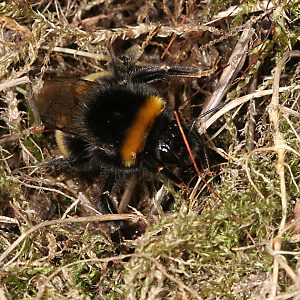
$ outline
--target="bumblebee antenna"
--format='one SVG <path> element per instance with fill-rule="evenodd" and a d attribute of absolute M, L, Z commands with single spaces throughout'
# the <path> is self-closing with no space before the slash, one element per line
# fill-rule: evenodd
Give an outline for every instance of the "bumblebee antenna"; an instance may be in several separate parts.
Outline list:
<path fill-rule="evenodd" d="M 196 123 L 200 122 L 201 119 L 206 116 L 219 110 L 224 107 L 224 106 L 228 104 L 226 103 L 222 103 L 224 104 L 221 104 L 201 114 L 194 120 L 190 129 L 190 131 L 192 131 Z"/>

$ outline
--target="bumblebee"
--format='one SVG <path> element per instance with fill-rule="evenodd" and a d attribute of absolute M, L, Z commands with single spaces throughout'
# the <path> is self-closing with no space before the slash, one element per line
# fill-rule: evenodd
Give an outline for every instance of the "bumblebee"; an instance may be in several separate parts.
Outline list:
<path fill-rule="evenodd" d="M 137 67 L 129 60 L 116 58 L 112 56 L 112 70 L 101 75 L 92 81 L 85 79 L 62 81 L 57 80 L 46 82 L 35 98 L 36 105 L 44 122 L 54 126 L 56 130 L 56 138 L 57 144 L 63 156 L 61 163 L 65 171 L 75 172 L 84 177 L 93 177 L 104 171 L 109 174 L 101 195 L 97 201 L 99 210 L 103 213 L 117 213 L 116 208 L 112 205 L 109 194 L 118 176 L 125 177 L 129 174 L 141 172 L 160 173 L 179 186 L 185 181 L 182 176 L 191 164 L 179 127 L 171 111 L 167 108 L 166 101 L 152 83 L 165 80 L 170 77 L 190 77 L 198 73 L 198 69 L 191 67 L 175 67 L 163 66 Z M 196 131 L 188 126 L 182 126 L 193 152 L 197 156 L 203 149 L 200 137 Z M 179 176 L 174 174 L 174 168 L 179 169 Z"/>

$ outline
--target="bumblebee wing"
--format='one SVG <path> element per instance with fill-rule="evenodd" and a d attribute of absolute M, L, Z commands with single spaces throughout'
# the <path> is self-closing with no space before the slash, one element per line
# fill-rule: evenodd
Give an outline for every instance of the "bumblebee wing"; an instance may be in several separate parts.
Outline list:
<path fill-rule="evenodd" d="M 86 80 L 78 79 L 80 80 L 72 79 L 63 79 L 59 80 L 48 80 L 44 81 L 43 87 L 36 92 L 34 96 L 34 101 L 42 119 L 48 126 L 72 134 L 79 134 L 76 123 L 76 119 L 81 106 L 85 102 L 89 100 L 89 95 L 91 91 L 99 87 L 98 83 Z"/>

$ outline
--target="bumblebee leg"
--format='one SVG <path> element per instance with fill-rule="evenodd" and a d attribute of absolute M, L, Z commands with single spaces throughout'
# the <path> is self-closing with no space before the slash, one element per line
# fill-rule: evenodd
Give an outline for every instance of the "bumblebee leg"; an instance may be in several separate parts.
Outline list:
<path fill-rule="evenodd" d="M 106 223 L 110 229 L 109 236 L 113 242 L 120 243 L 124 239 L 133 239 L 145 231 L 145 225 L 143 222 L 139 222 L 135 223 L 127 220 L 121 220 L 119 221 L 111 221 Z M 105 186 L 103 187 L 101 195 L 98 196 L 96 200 L 97 210 L 103 214 L 116 214 L 118 213 L 116 208 L 113 204 L 110 198 L 110 194 L 117 181 L 117 186 L 121 182 L 125 181 L 123 177 L 119 178 L 114 174 L 109 174 L 106 180 Z"/>
<path fill-rule="evenodd" d="M 110 198 L 110 194 L 112 190 L 115 183 L 115 175 L 113 174 L 109 174 L 107 178 L 105 180 L 105 184 L 103 188 L 102 187 L 102 192 L 100 196 L 98 196 L 96 201 L 97 209 L 100 213 L 105 214 L 116 214 L 118 213 Z"/>
<path fill-rule="evenodd" d="M 163 175 L 179 187 L 183 187 L 184 186 L 184 182 L 179 178 L 171 171 L 166 167 L 165 167 L 163 163 L 157 159 L 148 157 L 148 159 L 144 162 L 148 169 L 156 173 L 158 172 L 159 173 Z"/>
<path fill-rule="evenodd" d="M 105 182 L 105 184 L 102 189 L 102 193 L 97 197 L 96 202 L 96 207 L 98 211 L 102 214 L 118 214 L 118 212 L 112 201 L 110 197 L 110 194 L 116 182 L 116 178 L 115 174 L 112 173 L 107 176 L 107 178 L 104 178 Z M 124 228 L 128 227 L 129 222 L 125 220 L 122 220 L 118 221 L 112 221 L 106 222 L 107 227 L 108 225 L 109 231 L 109 235 L 112 241 L 118 243 L 120 243 L 125 236 L 124 235 Z"/>
<path fill-rule="evenodd" d="M 41 163 L 41 167 L 42 165 L 45 169 L 46 167 L 48 171 L 49 172 L 53 174 L 59 174 L 63 173 L 68 174 L 73 174 L 74 172 L 73 168 L 70 165 L 69 161 L 62 157 L 58 157 L 58 158 L 51 159 L 47 161 Z"/>

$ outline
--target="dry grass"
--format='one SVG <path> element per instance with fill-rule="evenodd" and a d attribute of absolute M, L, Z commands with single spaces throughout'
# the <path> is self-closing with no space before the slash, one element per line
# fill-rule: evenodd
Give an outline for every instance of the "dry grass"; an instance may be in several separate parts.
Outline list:
<path fill-rule="evenodd" d="M 236 7 L 237 1 L 114 1 L 44 1 L 9 1 L 0 3 L 0 190 L 0 299 L 273 299 L 298 299 L 300 286 L 299 264 L 300 252 L 299 236 L 300 162 L 300 101 L 299 62 L 300 2 L 296 0 L 284 1 L 246 1 Z M 38 86 L 41 79 L 67 75 L 79 77 L 106 69 L 110 58 L 108 49 L 112 43 L 121 52 L 137 43 L 145 50 L 137 64 L 142 65 L 158 64 L 195 66 L 208 71 L 209 76 L 196 79 L 180 79 L 165 83 L 160 87 L 170 106 L 195 125 L 201 133 L 206 132 L 206 142 L 214 151 L 208 158 L 214 162 L 215 151 L 225 160 L 211 169 L 209 175 L 204 176 L 208 186 L 201 180 L 192 188 L 176 192 L 167 184 L 156 196 L 172 194 L 176 202 L 168 212 L 153 207 L 151 194 L 145 192 L 130 214 L 99 216 L 93 206 L 91 187 L 82 186 L 77 180 L 54 176 L 44 168 L 44 162 L 58 155 L 52 133 L 37 130 L 32 113 L 28 107 L 32 90 Z M 99 222 L 117 218 L 129 218 L 147 225 L 146 232 L 136 239 L 117 244 L 110 243 L 107 231 Z M 197 115 L 223 102 L 227 103 L 216 114 L 197 120 Z M 158 209 L 159 217 L 152 215 Z"/>

